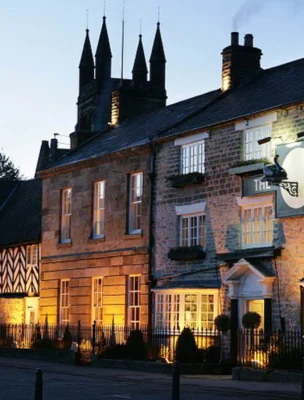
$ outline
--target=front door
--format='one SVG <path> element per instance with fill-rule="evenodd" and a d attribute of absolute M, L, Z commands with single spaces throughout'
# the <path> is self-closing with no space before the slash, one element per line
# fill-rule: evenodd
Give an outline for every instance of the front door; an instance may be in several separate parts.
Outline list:
<path fill-rule="evenodd" d="M 36 324 L 38 323 L 39 315 L 39 298 L 37 297 L 28 297 L 24 300 L 26 300 L 25 305 L 25 323 L 28 324 Z"/>
<path fill-rule="evenodd" d="M 247 311 L 255 312 L 259 314 L 261 317 L 261 323 L 259 327 L 259 329 L 263 329 L 264 331 L 264 300 L 248 300 L 247 303 Z"/>

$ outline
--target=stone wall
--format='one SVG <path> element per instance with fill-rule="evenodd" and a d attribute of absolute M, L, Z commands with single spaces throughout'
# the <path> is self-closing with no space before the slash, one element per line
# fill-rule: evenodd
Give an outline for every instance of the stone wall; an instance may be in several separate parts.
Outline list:
<path fill-rule="evenodd" d="M 137 153 L 130 151 L 115 156 L 111 156 L 111 160 L 89 167 L 83 167 L 69 172 L 47 177 L 43 180 L 42 259 L 40 317 L 42 322 L 48 314 L 49 323 L 57 323 L 59 319 L 59 291 L 61 279 L 70 279 L 70 323 L 76 323 L 79 319 L 84 324 L 89 324 L 93 321 L 91 317 L 92 297 L 92 277 L 103 277 L 103 323 L 110 324 L 114 315 L 115 324 L 127 324 L 127 276 L 137 274 L 141 275 L 141 321 L 143 325 L 147 324 L 148 312 L 148 263 L 150 180 L 148 174 L 150 165 L 148 152 Z M 128 209 L 128 174 L 143 171 L 142 234 L 129 235 L 127 231 Z M 105 180 L 105 238 L 99 239 L 92 239 L 93 203 L 93 193 L 94 181 Z M 67 187 L 72 187 L 71 244 L 59 244 L 60 237 L 61 190 Z"/>
<path fill-rule="evenodd" d="M 3 324 L 21 324 L 25 323 L 25 302 L 24 298 L 0 298 L 0 323 Z"/>

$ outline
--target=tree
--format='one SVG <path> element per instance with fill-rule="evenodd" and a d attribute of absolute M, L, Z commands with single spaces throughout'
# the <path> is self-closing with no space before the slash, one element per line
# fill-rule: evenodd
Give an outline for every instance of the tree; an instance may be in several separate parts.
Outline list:
<path fill-rule="evenodd" d="M 14 165 L 10 158 L 3 153 L 0 152 L 0 181 L 12 180 L 15 181 L 23 179 L 20 173 L 20 170 L 16 167 Z"/>

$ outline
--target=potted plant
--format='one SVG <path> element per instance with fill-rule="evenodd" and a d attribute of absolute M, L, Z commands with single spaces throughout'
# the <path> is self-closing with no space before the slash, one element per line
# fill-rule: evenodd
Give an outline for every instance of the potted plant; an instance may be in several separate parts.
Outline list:
<path fill-rule="evenodd" d="M 220 337 L 219 335 L 220 341 L 220 357 L 219 364 L 222 364 L 224 360 L 224 355 L 222 339 L 222 334 L 225 335 L 228 331 L 229 330 L 231 325 L 231 321 L 229 316 L 225 314 L 220 314 L 215 318 L 214 323 L 216 328 L 220 333 Z"/>
<path fill-rule="evenodd" d="M 242 319 L 242 323 L 245 329 L 251 330 L 250 331 L 250 341 L 251 347 L 254 347 L 254 330 L 259 328 L 259 327 L 261 323 L 261 316 L 256 312 L 249 311 L 243 315 Z"/>

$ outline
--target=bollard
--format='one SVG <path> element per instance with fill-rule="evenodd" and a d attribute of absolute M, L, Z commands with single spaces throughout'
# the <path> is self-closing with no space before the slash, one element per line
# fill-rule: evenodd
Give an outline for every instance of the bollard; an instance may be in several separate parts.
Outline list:
<path fill-rule="evenodd" d="M 178 362 L 176 360 L 173 365 L 172 382 L 172 400 L 180 400 L 180 367 Z"/>
<path fill-rule="evenodd" d="M 36 377 L 35 382 L 35 400 L 43 400 L 43 371 L 39 368 L 38 368 L 35 373 Z"/>

